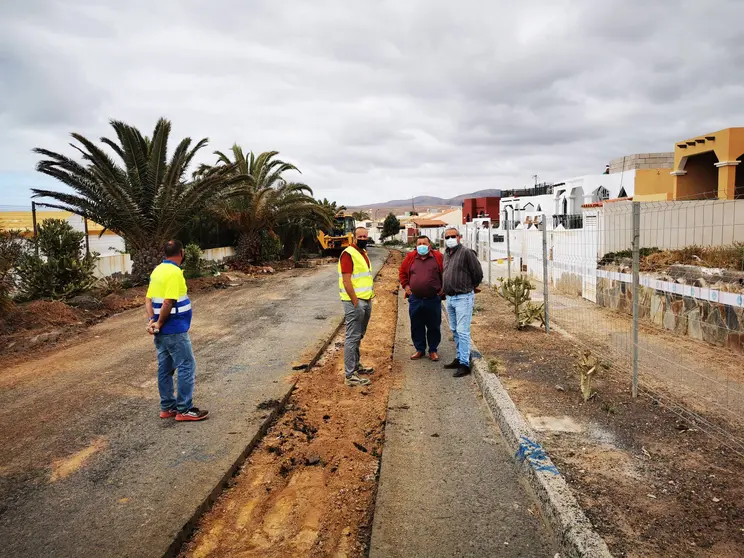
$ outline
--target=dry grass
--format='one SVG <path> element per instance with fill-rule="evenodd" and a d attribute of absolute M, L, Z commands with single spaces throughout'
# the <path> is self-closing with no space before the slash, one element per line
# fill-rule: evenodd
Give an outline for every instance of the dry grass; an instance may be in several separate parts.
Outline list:
<path fill-rule="evenodd" d="M 720 268 L 739 271 L 744 271 L 744 243 L 737 243 L 731 245 L 723 246 L 690 246 L 676 250 L 666 250 L 648 255 L 643 259 L 642 268 L 649 270 L 664 268 L 674 264 L 693 265 L 703 267 Z"/>

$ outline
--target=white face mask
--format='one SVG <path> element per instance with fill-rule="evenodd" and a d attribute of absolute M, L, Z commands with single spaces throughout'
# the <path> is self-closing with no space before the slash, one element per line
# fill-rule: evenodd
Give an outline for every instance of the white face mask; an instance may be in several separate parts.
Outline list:
<path fill-rule="evenodd" d="M 445 239 L 445 244 L 447 248 L 452 248 L 456 247 L 458 243 L 457 238 L 447 238 L 449 239 Z"/>

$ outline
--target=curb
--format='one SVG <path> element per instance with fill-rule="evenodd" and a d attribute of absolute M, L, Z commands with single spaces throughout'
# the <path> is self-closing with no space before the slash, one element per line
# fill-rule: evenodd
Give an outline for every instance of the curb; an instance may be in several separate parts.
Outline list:
<path fill-rule="evenodd" d="M 489 367 L 475 347 L 471 345 L 473 356 L 473 373 L 485 400 L 499 425 L 502 434 L 509 448 L 513 451 L 519 467 L 537 496 L 543 514 L 556 534 L 562 551 L 567 556 L 573 558 L 613 558 L 605 542 L 594 529 L 562 476 L 538 441 L 534 432 L 529 426 L 496 375 L 490 372 Z"/>
<path fill-rule="evenodd" d="M 195 510 L 189 519 L 180 529 L 163 555 L 164 558 L 174 558 L 180 555 L 184 545 L 189 541 L 196 528 L 198 522 L 204 514 L 208 512 L 212 506 L 228 486 L 230 481 L 266 434 L 277 418 L 284 410 L 296 386 L 297 381 L 293 381 L 282 398 L 278 406 L 274 408 L 245 448 L 205 499 Z M 330 335 L 325 339 L 309 362 L 304 372 L 309 372 L 317 363 L 344 325 L 345 317 L 342 316 L 338 324 Z M 387 254 L 382 265 L 376 272 L 373 280 L 376 280 L 380 272 L 390 257 L 390 249 Z"/>

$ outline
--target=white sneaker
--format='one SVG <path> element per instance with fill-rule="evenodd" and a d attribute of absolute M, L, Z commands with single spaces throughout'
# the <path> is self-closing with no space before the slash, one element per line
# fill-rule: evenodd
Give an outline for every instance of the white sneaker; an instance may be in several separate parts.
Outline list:
<path fill-rule="evenodd" d="M 361 386 L 365 386 L 371 384 L 371 380 L 364 378 L 360 378 L 357 374 L 353 374 L 353 375 L 345 378 L 345 384 L 352 387 Z"/>

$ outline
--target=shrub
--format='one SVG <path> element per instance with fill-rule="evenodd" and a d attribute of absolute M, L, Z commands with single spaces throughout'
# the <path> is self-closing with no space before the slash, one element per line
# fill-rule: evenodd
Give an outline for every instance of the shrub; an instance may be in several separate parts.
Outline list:
<path fill-rule="evenodd" d="M 90 290 L 96 281 L 94 274 L 96 255 L 83 255 L 84 243 L 84 233 L 75 231 L 67 221 L 56 219 L 48 219 L 38 226 L 37 242 L 40 255 L 25 253 L 19 258 L 18 267 L 19 289 L 21 298 L 28 300 L 39 298 L 66 299 Z"/>
<path fill-rule="evenodd" d="M 12 295 L 16 288 L 17 280 L 15 267 L 17 263 L 24 251 L 24 240 L 19 231 L 0 231 L 0 312 L 8 312 L 12 306 Z"/>
<path fill-rule="evenodd" d="M 203 274 L 205 267 L 202 258 L 202 252 L 199 246 L 193 242 L 185 246 L 184 252 L 185 256 L 183 264 L 184 275 L 187 279 L 199 277 Z"/>
<path fill-rule="evenodd" d="M 274 234 L 264 230 L 260 234 L 261 243 L 260 258 L 261 262 L 276 261 L 281 259 L 283 251 L 283 246 L 280 238 Z"/>

